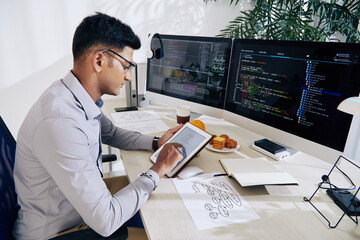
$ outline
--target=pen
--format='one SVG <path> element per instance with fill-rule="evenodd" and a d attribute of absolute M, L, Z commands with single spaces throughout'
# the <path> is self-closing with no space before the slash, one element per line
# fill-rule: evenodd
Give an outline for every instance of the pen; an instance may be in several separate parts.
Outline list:
<path fill-rule="evenodd" d="M 214 174 L 214 177 L 222 176 L 226 176 L 228 175 L 224 173 L 222 174 Z"/>
<path fill-rule="evenodd" d="M 219 190 L 227 193 L 234 194 L 236 194 L 233 191 L 227 190 L 217 186 L 213 185 L 210 183 L 200 180 L 196 180 L 192 181 L 193 183 L 202 184 L 208 186 L 217 190 Z"/>

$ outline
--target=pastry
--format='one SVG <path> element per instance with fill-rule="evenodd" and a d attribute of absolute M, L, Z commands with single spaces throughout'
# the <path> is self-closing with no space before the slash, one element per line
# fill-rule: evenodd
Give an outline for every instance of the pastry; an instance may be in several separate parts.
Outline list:
<path fill-rule="evenodd" d="M 209 142 L 212 146 L 213 142 L 213 139 L 218 136 L 216 135 L 212 135 L 212 138 L 210 142 Z"/>
<path fill-rule="evenodd" d="M 213 140 L 213 148 L 221 150 L 222 149 L 225 147 L 226 139 L 222 137 L 215 137 Z"/>
<path fill-rule="evenodd" d="M 228 138 L 230 139 L 226 140 L 225 147 L 228 148 L 235 148 L 237 145 L 237 141 L 233 140 L 235 139 Z"/>
<path fill-rule="evenodd" d="M 223 134 L 219 136 L 222 137 L 226 139 L 227 141 L 229 138 L 229 136 L 225 134 Z"/>

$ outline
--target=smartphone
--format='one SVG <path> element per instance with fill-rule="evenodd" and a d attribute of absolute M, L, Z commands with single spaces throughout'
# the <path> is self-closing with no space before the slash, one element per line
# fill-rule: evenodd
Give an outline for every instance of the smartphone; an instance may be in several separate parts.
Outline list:
<path fill-rule="evenodd" d="M 263 149 L 275 155 L 275 154 L 279 153 L 283 151 L 286 151 L 286 149 L 285 147 L 278 144 L 268 139 L 262 139 L 254 142 L 254 145 Z"/>
<path fill-rule="evenodd" d="M 128 111 L 132 111 L 137 110 L 139 109 L 135 106 L 132 106 L 128 107 L 121 107 L 115 108 L 115 111 L 117 112 Z"/>

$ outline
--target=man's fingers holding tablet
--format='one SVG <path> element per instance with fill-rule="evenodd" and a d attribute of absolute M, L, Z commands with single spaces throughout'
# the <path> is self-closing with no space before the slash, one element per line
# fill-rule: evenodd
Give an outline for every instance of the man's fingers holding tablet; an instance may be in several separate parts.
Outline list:
<path fill-rule="evenodd" d="M 158 142 L 158 146 L 159 148 L 170 138 L 179 130 L 183 127 L 183 124 L 179 124 L 179 125 L 166 131 L 160 138 Z"/>

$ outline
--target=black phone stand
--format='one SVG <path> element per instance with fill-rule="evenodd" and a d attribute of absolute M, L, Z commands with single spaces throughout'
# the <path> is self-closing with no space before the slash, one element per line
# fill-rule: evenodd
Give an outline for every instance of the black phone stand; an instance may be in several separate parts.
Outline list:
<path fill-rule="evenodd" d="M 358 223 L 358 216 L 360 216 L 360 200 L 356 198 L 357 193 L 358 194 L 360 187 L 356 188 L 356 187 L 351 180 L 338 166 L 339 160 L 343 159 L 347 161 L 352 165 L 359 169 L 360 169 L 360 166 L 359 166 L 345 157 L 341 155 L 337 160 L 331 169 L 328 175 L 323 175 L 322 178 L 323 181 L 320 183 L 315 191 L 309 199 L 305 197 L 303 198 L 305 202 L 309 202 L 316 210 L 327 222 L 330 228 L 336 228 L 345 215 L 345 214 L 349 216 L 357 225 Z M 330 222 L 325 216 L 311 201 L 319 189 L 324 189 L 323 184 L 327 184 L 329 186 L 326 191 L 329 196 L 334 202 L 343 212 L 343 213 L 337 223 L 333 226 Z M 354 195 L 347 189 L 342 189 L 338 188 L 330 183 L 329 179 L 331 174 L 335 168 L 338 170 L 352 183 L 354 188 L 352 190 L 356 190 Z"/>

